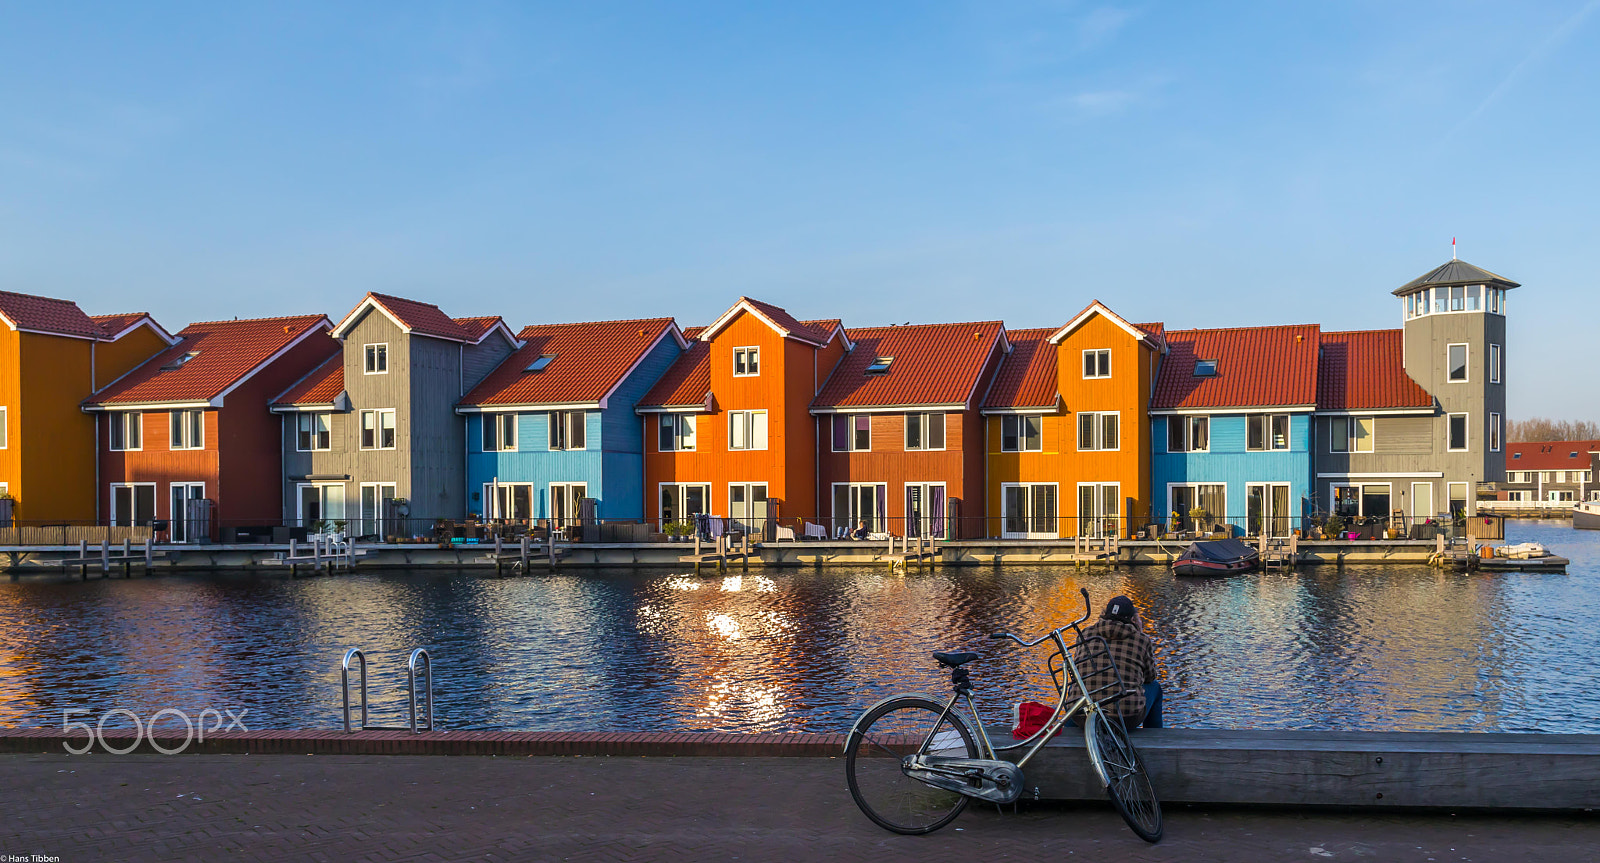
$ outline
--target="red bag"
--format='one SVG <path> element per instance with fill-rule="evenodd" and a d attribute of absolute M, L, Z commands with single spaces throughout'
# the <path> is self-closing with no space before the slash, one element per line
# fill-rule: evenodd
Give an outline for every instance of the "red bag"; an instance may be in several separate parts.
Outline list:
<path fill-rule="evenodd" d="M 1013 707 L 1013 724 L 1012 733 L 1014 738 L 1020 740 L 1028 738 L 1043 728 L 1054 713 L 1054 709 L 1044 704 L 1034 701 L 1023 701 Z M 1059 736 L 1063 729 L 1058 728 L 1053 736 Z"/>

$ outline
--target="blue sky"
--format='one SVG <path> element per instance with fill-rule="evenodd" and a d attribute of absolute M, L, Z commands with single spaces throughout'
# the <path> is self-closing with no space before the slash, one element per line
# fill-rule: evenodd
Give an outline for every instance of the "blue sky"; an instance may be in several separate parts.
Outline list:
<path fill-rule="evenodd" d="M 91 313 L 148 309 L 175 330 L 191 320 L 324 312 L 337 319 L 369 289 L 435 301 L 452 315 L 503 314 L 510 324 L 665 315 L 704 324 L 742 293 L 852 325 L 1001 318 L 1014 327 L 1057 325 L 1096 297 L 1127 315 L 1179 327 L 1315 322 L 1331 329 L 1398 327 L 1401 309 L 1387 292 L 1447 259 L 1455 235 L 1463 258 L 1517 280 L 1507 355 L 1512 415 L 1600 419 L 1600 381 L 1584 369 L 1598 312 L 1592 250 L 1600 217 L 1600 0 L 1549 3 L 1098 4 L 1061 2 L 723 4 L 333 3 L 0 3 L 0 288 L 73 298 Z"/>

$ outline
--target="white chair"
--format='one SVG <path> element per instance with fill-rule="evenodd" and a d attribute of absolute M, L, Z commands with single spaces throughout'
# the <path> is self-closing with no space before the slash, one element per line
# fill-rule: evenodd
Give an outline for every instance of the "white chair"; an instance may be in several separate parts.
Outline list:
<path fill-rule="evenodd" d="M 803 526 L 803 534 L 807 539 L 814 538 L 826 540 L 828 535 L 826 527 L 816 524 L 806 522 Z"/>
<path fill-rule="evenodd" d="M 793 529 L 788 527 L 778 526 L 776 529 L 776 540 L 780 542 L 786 539 L 790 541 L 797 541 Z"/>

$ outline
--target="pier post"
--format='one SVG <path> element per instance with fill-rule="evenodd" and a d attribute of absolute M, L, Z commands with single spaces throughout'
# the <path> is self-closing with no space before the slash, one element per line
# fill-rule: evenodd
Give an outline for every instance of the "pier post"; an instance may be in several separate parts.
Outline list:
<path fill-rule="evenodd" d="M 528 571 L 530 550 L 530 538 L 526 533 L 521 537 L 520 544 L 520 562 L 522 571 L 525 575 Z"/>
<path fill-rule="evenodd" d="M 102 578 L 110 578 L 110 551 L 109 540 L 103 537 L 101 545 Z"/>
<path fill-rule="evenodd" d="M 87 579 L 87 572 L 88 560 L 87 555 L 88 551 L 87 540 L 80 539 L 79 549 L 80 573 L 80 579 L 86 581 Z"/>
<path fill-rule="evenodd" d="M 144 539 L 144 553 L 145 565 L 148 573 L 150 567 L 153 561 L 153 550 L 152 546 L 153 540 L 151 536 Z"/>

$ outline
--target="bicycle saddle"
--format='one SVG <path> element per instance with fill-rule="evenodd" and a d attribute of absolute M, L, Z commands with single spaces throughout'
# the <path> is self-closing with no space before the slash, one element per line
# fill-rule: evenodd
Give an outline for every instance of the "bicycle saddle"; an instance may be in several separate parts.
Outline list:
<path fill-rule="evenodd" d="M 935 660 L 947 667 L 955 668 L 980 658 L 980 654 L 973 652 L 935 652 L 931 654 Z"/>

